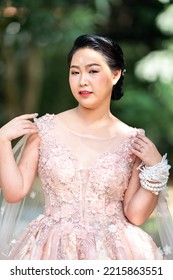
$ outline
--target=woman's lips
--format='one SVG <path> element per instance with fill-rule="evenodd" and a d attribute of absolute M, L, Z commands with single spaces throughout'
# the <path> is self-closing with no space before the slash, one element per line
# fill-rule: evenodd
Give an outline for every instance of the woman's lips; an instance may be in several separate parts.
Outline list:
<path fill-rule="evenodd" d="M 78 93 L 82 96 L 90 96 L 88 95 L 92 94 L 92 92 L 86 91 L 81 91 Z"/>

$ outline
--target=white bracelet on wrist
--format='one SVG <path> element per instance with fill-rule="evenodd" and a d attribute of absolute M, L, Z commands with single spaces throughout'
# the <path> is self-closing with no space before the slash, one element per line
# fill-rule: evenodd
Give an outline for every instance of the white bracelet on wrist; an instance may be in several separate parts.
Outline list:
<path fill-rule="evenodd" d="M 161 162 L 158 163 L 153 166 L 149 167 L 144 164 L 143 162 L 139 165 L 137 169 L 141 171 L 139 174 L 139 175 L 141 186 L 142 187 L 145 189 L 150 191 L 156 195 L 159 195 L 159 192 L 163 190 L 166 187 L 169 176 L 169 169 L 172 167 L 168 164 L 168 160 L 166 159 L 167 155 L 166 153 L 162 158 Z"/>

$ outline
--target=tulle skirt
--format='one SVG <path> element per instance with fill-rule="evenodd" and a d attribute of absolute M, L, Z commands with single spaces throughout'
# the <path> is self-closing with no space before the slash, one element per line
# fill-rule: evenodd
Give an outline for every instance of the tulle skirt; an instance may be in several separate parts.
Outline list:
<path fill-rule="evenodd" d="M 159 260 L 163 259 L 162 255 L 150 236 L 140 228 L 129 223 L 125 226 L 109 225 L 108 227 L 101 230 L 94 227 L 89 229 L 84 226 L 67 223 L 58 222 L 49 216 L 40 215 L 39 217 L 29 224 L 27 228 L 23 232 L 19 239 L 12 242 L 12 249 L 7 259 L 26 260 L 109 260 Z"/>

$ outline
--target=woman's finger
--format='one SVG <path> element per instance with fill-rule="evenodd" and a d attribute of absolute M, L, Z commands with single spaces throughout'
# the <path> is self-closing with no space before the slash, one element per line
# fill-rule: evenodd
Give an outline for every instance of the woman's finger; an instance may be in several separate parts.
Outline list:
<path fill-rule="evenodd" d="M 141 134 L 137 134 L 135 139 L 141 140 L 142 141 L 146 143 L 147 144 L 152 141 L 147 137 L 146 136 Z"/>
<path fill-rule="evenodd" d="M 24 114 L 17 117 L 16 118 L 20 119 L 24 119 L 24 120 L 36 118 L 38 115 L 38 113 L 34 113 L 30 114 Z"/>

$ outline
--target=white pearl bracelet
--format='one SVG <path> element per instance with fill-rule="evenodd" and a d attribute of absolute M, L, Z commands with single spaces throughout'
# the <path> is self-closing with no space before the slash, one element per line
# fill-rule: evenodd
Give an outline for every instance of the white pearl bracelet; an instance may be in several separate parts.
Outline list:
<path fill-rule="evenodd" d="M 166 187 L 169 176 L 169 170 L 171 167 L 172 166 L 168 165 L 168 160 L 166 159 L 167 155 L 166 153 L 162 158 L 161 162 L 158 163 L 153 166 L 149 167 L 144 164 L 143 162 L 139 165 L 137 169 L 141 171 L 139 174 L 139 175 L 141 186 L 142 187 L 145 189 L 150 191 L 156 195 L 159 195 L 159 192 L 163 190 Z"/>

